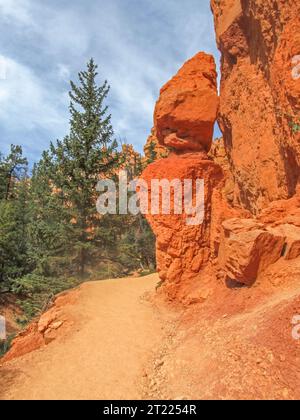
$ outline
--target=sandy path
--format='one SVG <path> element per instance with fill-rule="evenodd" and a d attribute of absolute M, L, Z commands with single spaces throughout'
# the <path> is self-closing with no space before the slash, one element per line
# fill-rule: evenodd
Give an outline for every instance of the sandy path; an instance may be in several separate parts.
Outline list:
<path fill-rule="evenodd" d="M 300 340 L 293 339 L 291 321 L 295 314 L 300 314 L 299 262 L 294 276 L 287 285 L 271 288 L 267 282 L 252 288 L 228 289 L 219 284 L 210 297 L 199 305 L 193 305 L 183 311 L 172 312 L 158 299 L 151 299 L 158 283 L 158 275 L 135 279 L 131 278 L 89 283 L 64 296 L 59 314 L 65 322 L 59 331 L 59 337 L 46 347 L 3 365 L 0 369 L 0 399 L 165 399 L 170 400 L 201 399 L 300 399 Z"/>
<path fill-rule="evenodd" d="M 159 313 L 144 296 L 154 291 L 159 279 L 156 275 L 146 277 L 135 279 L 131 278 L 89 283 L 82 286 L 76 303 L 66 308 L 68 317 L 73 320 L 73 325 L 67 335 L 46 347 L 4 365 L 0 370 L 0 399 L 141 399 L 140 383 L 143 377 L 143 370 L 148 360 L 152 358 L 164 334 L 165 319 L 161 312 Z"/>

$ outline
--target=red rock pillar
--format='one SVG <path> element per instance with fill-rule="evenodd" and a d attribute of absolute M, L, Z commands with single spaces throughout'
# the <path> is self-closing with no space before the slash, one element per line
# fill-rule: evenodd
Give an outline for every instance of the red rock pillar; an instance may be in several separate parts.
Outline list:
<path fill-rule="evenodd" d="M 220 188 L 223 184 L 223 173 L 221 167 L 208 158 L 207 154 L 211 148 L 214 125 L 217 115 L 218 104 L 217 83 L 217 75 L 213 57 L 204 53 L 199 53 L 185 64 L 179 71 L 161 90 L 160 97 L 156 105 L 154 118 L 155 130 L 158 140 L 161 145 L 169 148 L 171 153 L 168 158 L 159 160 L 148 166 L 141 177 L 147 181 L 150 195 L 151 193 L 151 181 L 155 179 L 160 181 L 165 179 L 171 182 L 177 178 L 183 183 L 185 179 L 196 180 L 204 180 L 204 192 L 205 208 L 203 224 L 193 226 L 187 225 L 187 214 L 174 214 L 174 210 L 170 215 L 150 213 L 147 217 L 157 238 L 157 264 L 160 277 L 165 283 L 165 289 L 170 299 L 186 294 L 182 290 L 184 284 L 199 274 L 200 270 L 209 262 L 211 250 L 211 232 L 212 198 L 215 189 Z M 175 204 L 173 195 L 171 204 Z"/>

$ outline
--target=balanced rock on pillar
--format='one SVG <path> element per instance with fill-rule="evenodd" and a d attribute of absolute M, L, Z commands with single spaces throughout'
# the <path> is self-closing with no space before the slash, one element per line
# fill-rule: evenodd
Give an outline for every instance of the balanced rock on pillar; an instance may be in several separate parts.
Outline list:
<path fill-rule="evenodd" d="M 183 186 L 185 180 L 193 180 L 195 189 L 196 180 L 204 180 L 204 216 L 203 223 L 192 225 L 187 224 L 188 216 L 184 210 L 182 214 L 174 214 L 174 194 L 171 194 L 171 214 L 165 214 L 160 210 L 159 214 L 149 214 L 147 218 L 157 238 L 157 264 L 160 277 L 165 283 L 164 289 L 169 298 L 176 298 L 180 301 L 182 296 L 188 294 L 186 283 L 193 283 L 192 279 L 198 276 L 202 268 L 206 266 L 210 259 L 211 253 L 211 226 L 213 193 L 217 189 L 221 190 L 224 183 L 224 175 L 221 167 L 208 157 L 207 153 L 211 148 L 214 125 L 217 115 L 218 102 L 217 85 L 217 76 L 214 58 L 204 53 L 199 53 L 182 67 L 176 76 L 162 88 L 160 97 L 156 105 L 154 116 L 155 132 L 160 144 L 169 148 L 171 152 L 168 158 L 159 160 L 151 164 L 143 171 L 142 178 L 148 182 L 149 193 L 151 193 L 151 181 L 155 179 L 159 181 L 166 180 L 170 181 L 179 180 Z"/>

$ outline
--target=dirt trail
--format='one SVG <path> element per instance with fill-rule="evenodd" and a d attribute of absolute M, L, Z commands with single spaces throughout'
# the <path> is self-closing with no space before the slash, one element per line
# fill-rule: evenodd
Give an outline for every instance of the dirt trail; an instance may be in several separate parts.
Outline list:
<path fill-rule="evenodd" d="M 131 278 L 88 283 L 83 285 L 79 290 L 76 302 L 65 308 L 67 318 L 73 322 L 66 335 L 43 348 L 4 365 L 0 370 L 0 399 L 138 399 L 142 397 L 141 384 L 144 373 L 143 368 L 153 356 L 169 325 L 172 321 L 167 314 L 157 310 L 148 298 L 155 289 L 159 279 L 154 275 L 143 278 Z"/>
<path fill-rule="evenodd" d="M 294 263 L 294 273 L 289 272 L 289 280 L 278 284 L 271 271 L 266 274 L 263 280 L 251 288 L 231 289 L 220 283 L 200 286 L 204 288 L 211 287 L 214 292 L 201 303 L 176 311 L 165 305 L 159 295 L 153 296 L 159 280 L 157 275 L 84 284 L 77 290 L 69 292 L 60 298 L 59 315 L 64 322 L 55 341 L 40 349 L 3 365 L 0 369 L 0 399 L 162 399 L 173 400 L 182 399 L 300 399 L 300 340 L 295 340 L 292 335 L 292 320 L 295 314 L 300 314 L 300 258 Z M 285 261 L 274 267 L 276 273 L 285 269 Z"/>

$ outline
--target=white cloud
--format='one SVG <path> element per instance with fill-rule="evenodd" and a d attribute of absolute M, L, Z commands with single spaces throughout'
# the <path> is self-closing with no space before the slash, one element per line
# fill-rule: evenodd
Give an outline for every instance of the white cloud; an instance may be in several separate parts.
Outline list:
<path fill-rule="evenodd" d="M 38 129 L 46 129 L 53 133 L 57 127 L 59 132 L 65 125 L 63 118 L 58 109 L 59 97 L 48 91 L 46 88 L 30 69 L 23 65 L 8 57 L 0 56 L 0 62 L 5 63 L 6 71 L 6 78 L 0 82 L 0 119 L 1 125 L 5 125 L 6 128 L 17 132 Z"/>
<path fill-rule="evenodd" d="M 1 56 L 0 57 L 0 80 L 5 80 L 7 75 L 7 64 L 5 59 Z"/>
<path fill-rule="evenodd" d="M 16 23 L 24 24 L 29 25 L 27 24 L 32 24 L 32 19 L 30 11 L 31 4 L 29 0 L 0 0 L 0 13 L 2 18 L 10 22 L 13 21 Z"/>
<path fill-rule="evenodd" d="M 58 74 L 60 79 L 64 81 L 69 81 L 71 76 L 71 73 L 69 67 L 64 64 L 61 63 L 57 65 L 58 70 Z"/>

